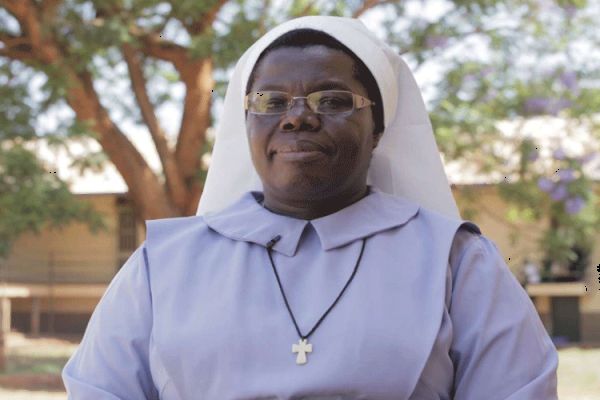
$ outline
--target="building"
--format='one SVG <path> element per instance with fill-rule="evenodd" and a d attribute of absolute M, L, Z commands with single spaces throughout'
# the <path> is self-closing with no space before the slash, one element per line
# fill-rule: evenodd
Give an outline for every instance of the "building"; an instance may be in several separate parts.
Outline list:
<path fill-rule="evenodd" d="M 71 182 L 71 190 L 83 201 L 88 202 L 105 215 L 108 230 L 94 235 L 83 225 L 73 224 L 60 231 L 44 231 L 40 235 L 26 234 L 16 241 L 8 258 L 0 262 L 0 292 L 3 296 L 2 308 L 4 315 L 11 315 L 12 328 L 28 332 L 82 333 L 94 308 L 110 281 L 134 249 L 142 243 L 145 237 L 145 226 L 141 221 L 137 221 L 134 208 L 127 198 L 125 185 L 112 166 L 108 166 L 100 173 L 89 172 L 82 176 L 75 174 L 69 166 L 66 154 L 48 153 L 45 147 L 37 150 L 42 157 L 56 157 L 61 178 Z M 578 282 L 529 284 L 527 289 L 545 325 L 551 334 L 562 340 L 591 343 L 600 341 L 600 273 L 596 273 L 595 264 L 600 265 L 600 232 L 590 258 L 591 263 L 583 280 Z M 462 166 L 451 163 L 447 166 L 451 180 L 462 182 L 452 186 L 460 208 L 464 211 L 468 207 L 476 209 L 477 213 L 472 219 L 498 246 L 511 270 L 520 278 L 525 258 L 540 258 L 536 243 L 540 233 L 539 226 L 522 224 L 517 226 L 506 221 L 507 205 L 499 196 L 493 183 L 482 183 L 482 179 L 493 182 L 497 177 L 468 176 Z M 453 179 L 454 170 L 462 171 L 460 179 Z M 138 143 L 145 155 L 152 153 Z"/>

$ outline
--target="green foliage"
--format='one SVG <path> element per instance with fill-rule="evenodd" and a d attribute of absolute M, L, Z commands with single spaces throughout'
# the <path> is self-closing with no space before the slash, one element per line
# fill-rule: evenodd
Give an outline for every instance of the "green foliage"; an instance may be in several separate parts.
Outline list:
<path fill-rule="evenodd" d="M 509 203 L 508 222 L 536 222 L 543 233 L 539 245 L 548 262 L 567 265 L 575 259 L 577 249 L 590 250 L 592 238 L 600 231 L 598 209 L 600 205 L 594 193 L 593 182 L 575 156 L 550 161 L 537 156 L 542 144 L 519 131 L 519 124 L 513 124 L 516 130 L 512 139 L 505 138 L 497 128 L 499 121 L 517 121 L 541 117 L 559 117 L 587 129 L 590 137 L 600 138 L 600 130 L 594 116 L 600 106 L 600 61 L 589 55 L 600 41 L 592 23 L 599 10 L 598 5 L 582 1 L 447 1 L 448 10 L 437 17 L 410 13 L 411 1 L 394 6 L 397 12 L 385 20 L 389 41 L 403 53 L 411 65 L 418 70 L 433 65 L 442 70 L 438 80 L 430 82 L 423 88 L 430 94 L 426 98 L 439 147 L 448 160 L 467 159 L 483 174 L 500 172 L 508 178 L 498 185 L 499 194 Z M 537 183 L 544 177 L 565 190 L 564 198 L 542 190 Z M 556 175 L 558 169 L 573 171 L 574 179 L 559 184 Z M 514 153 L 506 154 L 497 149 L 511 145 Z"/>
<path fill-rule="evenodd" d="M 24 99 L 28 99 L 28 91 L 27 82 L 17 76 L 17 70 L 21 67 L 18 63 L 14 62 L 12 63 L 0 64 L 0 142 L 4 140 L 28 140 L 36 136 L 33 126 L 35 120 L 37 111 L 35 106 Z"/>
<path fill-rule="evenodd" d="M 521 142 L 519 168 L 520 178 L 517 182 L 501 184 L 499 188 L 501 195 L 512 204 L 508 217 L 520 221 L 537 222 L 543 231 L 538 244 L 544 255 L 544 262 L 547 266 L 546 279 L 553 279 L 549 266 L 553 264 L 564 266 L 585 262 L 581 258 L 590 254 L 595 236 L 600 230 L 600 215 L 597 211 L 600 206 L 600 202 L 594 182 L 586 173 L 585 166 L 594 159 L 594 153 L 589 153 L 583 157 L 568 156 L 561 148 L 555 150 L 551 162 L 545 162 L 545 168 L 540 168 L 540 163 L 537 158 L 537 149 L 531 139 Z"/>
<path fill-rule="evenodd" d="M 567 249 L 574 241 L 586 242 L 595 223 L 589 213 L 599 203 L 589 196 L 591 181 L 575 166 L 555 166 L 575 169 L 577 178 L 568 184 L 570 198 L 584 197 L 587 207 L 571 215 L 538 187 L 539 178 L 552 176 L 548 166 L 530 156 L 540 144 L 528 138 L 512 143 L 520 158 L 517 163 L 507 163 L 507 156 L 498 151 L 498 145 L 505 141 L 498 128 L 498 121 L 513 121 L 542 116 L 554 116 L 575 121 L 588 127 L 592 135 L 600 138 L 600 129 L 592 117 L 600 107 L 600 61 L 591 56 L 600 41 L 596 28 L 599 5 L 583 0 L 426 0 L 387 2 L 377 7 L 381 13 L 382 36 L 400 53 L 417 72 L 433 67 L 436 72 L 420 82 L 424 91 L 439 147 L 447 160 L 466 159 L 482 173 L 499 172 L 511 178 L 499 186 L 500 194 L 511 203 L 510 221 L 551 219 L 563 227 L 570 227 L 567 233 L 549 232 L 544 245 L 549 257 L 566 260 L 570 249 L 550 254 L 551 249 Z M 254 0 L 228 0 L 209 27 L 202 25 L 202 18 L 218 4 L 218 0 L 65 0 L 54 19 L 46 21 L 43 31 L 57 38 L 65 57 L 65 62 L 51 65 L 24 64 L 0 58 L 0 142 L 7 140 L 18 144 L 47 133 L 56 135 L 55 142 L 59 146 L 61 137 L 71 140 L 95 135 L 89 124 L 75 119 L 71 112 L 62 117 L 54 130 L 39 123 L 40 116 L 65 108 L 65 98 L 69 84 L 65 64 L 90 74 L 102 101 L 119 127 L 144 126 L 133 96 L 122 54 L 123 44 L 130 44 L 146 55 L 142 61 L 150 99 L 157 110 L 182 104 L 181 76 L 169 62 L 151 58 L 141 37 L 147 35 L 186 48 L 190 58 L 211 58 L 215 67 L 215 86 L 213 96 L 217 101 L 224 96 L 228 72 L 244 51 L 266 31 L 288 18 L 303 15 L 334 15 L 349 16 L 363 5 L 363 0 L 328 1 L 296 0 L 285 2 Z M 100 168 L 107 160 L 102 152 L 74 162 L 78 168 Z M 14 20 L 0 7 L 0 26 L 13 34 L 19 34 Z M 33 91 L 30 82 L 39 75 L 45 77 L 41 86 Z M 199 170 L 198 179 L 204 179 L 205 173 Z"/>
<path fill-rule="evenodd" d="M 39 233 L 42 227 L 61 228 L 75 221 L 85 222 L 91 230 L 95 232 L 106 227 L 101 216 L 88 204 L 77 200 L 70 192 L 65 183 L 56 178 L 56 171 L 48 170 L 42 166 L 33 153 L 20 144 L 9 146 L 4 142 L 0 152 L 0 258 L 8 254 L 12 242 L 21 234 L 28 231 Z"/>
<path fill-rule="evenodd" d="M 44 227 L 59 228 L 76 221 L 83 222 L 94 232 L 105 226 L 101 216 L 88 205 L 75 198 L 70 192 L 67 185 L 56 176 L 56 171 L 50 166 L 45 166 L 29 148 L 42 133 L 49 147 L 65 146 L 64 140 L 69 137 L 74 138 L 91 135 L 85 124 L 72 119 L 61 121 L 59 128 L 64 129 L 65 135 L 52 135 L 38 127 L 38 117 L 55 105 L 63 102 L 66 83 L 56 66 L 39 66 L 47 78 L 36 93 L 33 93 L 30 82 L 34 77 L 39 76 L 19 62 L 14 61 L 0 65 L 0 122 L 0 259 L 7 255 L 14 240 L 23 232 L 39 232 Z"/>

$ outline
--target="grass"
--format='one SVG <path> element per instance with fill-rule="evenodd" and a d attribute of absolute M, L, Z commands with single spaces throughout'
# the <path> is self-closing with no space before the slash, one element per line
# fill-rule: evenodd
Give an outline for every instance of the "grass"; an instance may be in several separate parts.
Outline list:
<path fill-rule="evenodd" d="M 0 373 L 0 400 L 66 400 L 66 393 L 60 375 L 64 365 L 76 348 L 78 343 L 77 338 L 69 338 L 47 337 L 33 338 L 12 331 L 6 338 L 6 369 Z"/>
<path fill-rule="evenodd" d="M 7 342 L 7 361 L 5 371 L 0 372 L 0 377 L 5 376 L 24 373 L 31 374 L 60 374 L 65 363 L 75 350 L 78 344 L 76 339 L 52 337 L 46 337 L 32 338 L 16 332 L 13 332 L 8 335 Z"/>
<path fill-rule="evenodd" d="M 76 348 L 78 343 L 76 338 L 62 338 L 52 337 L 32 338 L 13 331 L 7 338 L 7 370 L 0 373 L 0 400 L 66 400 L 66 394 L 59 374 L 67 360 Z M 559 398 L 563 400 L 600 400 L 600 348 L 568 347 L 559 350 L 558 386 Z"/>

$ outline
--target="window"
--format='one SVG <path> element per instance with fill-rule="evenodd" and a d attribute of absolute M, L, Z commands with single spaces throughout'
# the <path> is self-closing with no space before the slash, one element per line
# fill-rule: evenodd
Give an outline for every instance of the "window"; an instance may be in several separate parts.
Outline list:
<path fill-rule="evenodd" d="M 118 234 L 118 264 L 117 269 L 120 269 L 122 266 L 137 247 L 137 229 L 136 218 L 133 206 L 129 200 L 123 197 L 117 198 Z"/>

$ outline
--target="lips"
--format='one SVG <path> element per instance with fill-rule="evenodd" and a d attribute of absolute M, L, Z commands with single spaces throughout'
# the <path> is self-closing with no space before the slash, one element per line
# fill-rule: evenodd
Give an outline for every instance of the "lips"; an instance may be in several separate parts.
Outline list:
<path fill-rule="evenodd" d="M 272 151 L 272 153 L 298 153 L 321 152 L 327 154 L 331 153 L 326 147 L 320 144 L 311 141 L 302 140 L 291 143 L 283 144 L 275 147 Z"/>

